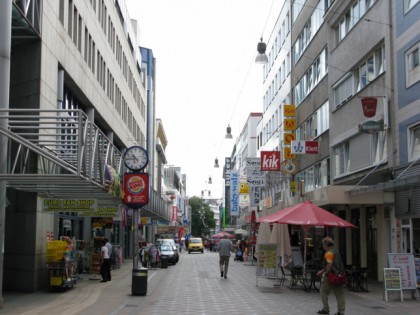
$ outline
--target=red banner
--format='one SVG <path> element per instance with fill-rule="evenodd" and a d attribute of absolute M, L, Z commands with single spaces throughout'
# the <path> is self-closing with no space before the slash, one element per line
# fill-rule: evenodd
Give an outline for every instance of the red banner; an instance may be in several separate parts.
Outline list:
<path fill-rule="evenodd" d="M 176 222 L 177 220 L 178 213 L 178 209 L 176 205 L 172 206 L 172 222 Z"/>

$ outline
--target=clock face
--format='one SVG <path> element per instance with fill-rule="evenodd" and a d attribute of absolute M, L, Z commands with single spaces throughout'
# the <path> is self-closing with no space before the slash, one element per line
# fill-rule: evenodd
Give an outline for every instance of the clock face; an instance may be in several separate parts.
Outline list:
<path fill-rule="evenodd" d="M 139 146 L 134 146 L 127 149 L 123 157 L 125 166 L 131 170 L 138 171 L 143 169 L 147 166 L 148 162 L 148 158 L 147 151 L 143 148 Z"/>

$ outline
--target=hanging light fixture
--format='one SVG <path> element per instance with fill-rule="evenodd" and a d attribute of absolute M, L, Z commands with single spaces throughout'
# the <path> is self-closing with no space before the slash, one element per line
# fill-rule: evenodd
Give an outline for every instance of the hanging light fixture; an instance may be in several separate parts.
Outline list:
<path fill-rule="evenodd" d="M 212 184 L 212 179 L 213 178 L 209 177 L 208 182 L 208 184 Z"/>
<path fill-rule="evenodd" d="M 219 168 L 218 160 L 216 157 L 215 160 L 214 168 Z"/>
<path fill-rule="evenodd" d="M 266 44 L 264 43 L 262 37 L 261 40 L 258 44 L 257 47 L 258 55 L 256 56 L 255 63 L 260 64 L 264 64 L 268 63 L 268 58 L 266 54 Z"/>
<path fill-rule="evenodd" d="M 210 198 L 211 194 L 211 191 L 208 191 L 208 195 Z"/>
<path fill-rule="evenodd" d="M 231 139 L 233 138 L 231 132 L 231 128 L 229 124 L 226 130 L 225 140 L 226 139 Z"/>

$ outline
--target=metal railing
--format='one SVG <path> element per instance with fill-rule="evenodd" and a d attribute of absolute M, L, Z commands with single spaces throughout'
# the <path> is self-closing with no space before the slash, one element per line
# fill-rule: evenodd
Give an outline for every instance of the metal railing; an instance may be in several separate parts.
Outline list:
<path fill-rule="evenodd" d="M 87 115 L 81 110 L 49 110 L 27 109 L 0 109 L 0 119 L 8 119 L 8 129 L 0 128 L 0 135 L 6 136 L 8 140 L 8 157 L 6 174 L 0 174 L 0 180 L 6 180 L 8 187 L 52 197 L 59 198 L 73 196 L 79 198 L 98 198 L 98 203 L 118 205 L 122 203 L 121 199 L 106 193 L 105 180 L 105 170 L 107 166 L 112 166 L 118 174 L 122 174 L 123 170 L 122 161 L 122 154 L 96 125 L 88 119 Z M 171 217 L 166 202 L 156 191 L 150 188 L 150 203 L 145 209 L 149 215 L 162 218 L 169 221 Z"/>

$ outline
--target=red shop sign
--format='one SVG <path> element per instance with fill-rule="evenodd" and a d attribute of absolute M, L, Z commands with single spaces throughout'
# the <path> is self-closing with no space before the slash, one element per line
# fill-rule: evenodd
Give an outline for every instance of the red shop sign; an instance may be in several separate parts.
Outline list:
<path fill-rule="evenodd" d="M 261 165 L 260 171 L 280 171 L 280 151 L 261 151 L 260 163 Z"/>
<path fill-rule="evenodd" d="M 375 97 L 366 97 L 361 99 L 362 107 L 365 118 L 366 117 L 370 118 L 375 116 L 376 114 L 377 102 L 377 98 Z"/>
<path fill-rule="evenodd" d="M 149 202 L 149 173 L 124 173 L 124 204 L 132 208 L 136 209 L 148 204 Z"/>

